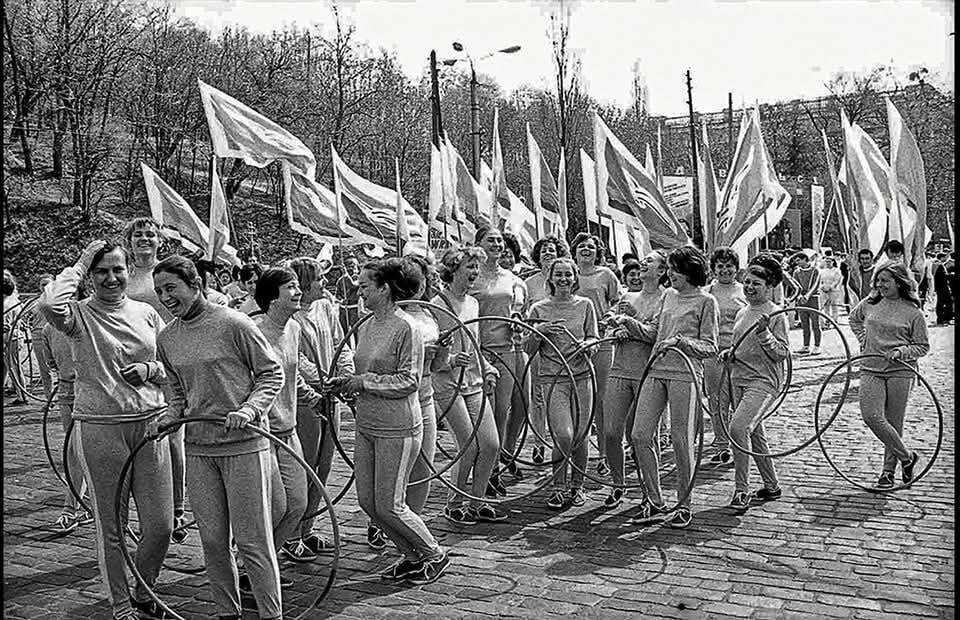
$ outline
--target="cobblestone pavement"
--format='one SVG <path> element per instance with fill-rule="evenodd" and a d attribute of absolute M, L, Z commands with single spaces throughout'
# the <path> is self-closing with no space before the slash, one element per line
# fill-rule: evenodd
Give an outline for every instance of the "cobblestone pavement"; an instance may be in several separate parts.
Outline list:
<path fill-rule="evenodd" d="M 603 510 L 604 489 L 589 482 L 587 505 L 555 513 L 545 508 L 546 491 L 504 504 L 511 518 L 501 525 L 457 526 L 440 517 L 446 490 L 435 482 L 426 512 L 427 524 L 451 554 L 450 571 L 436 583 L 420 588 L 383 582 L 376 575 L 398 556 L 391 546 L 377 553 L 365 546 L 365 519 L 351 490 L 336 507 L 343 544 L 335 588 L 327 600 L 305 617 L 372 618 L 412 616 L 442 618 L 537 617 L 637 618 L 792 617 L 891 618 L 954 617 L 954 327 L 931 327 L 932 351 L 920 364 L 944 408 L 943 443 L 936 464 L 924 480 L 906 491 L 881 496 L 852 487 L 829 468 L 816 444 L 776 462 L 784 493 L 782 499 L 736 514 L 726 506 L 733 492 L 732 467 L 701 467 L 693 497 L 694 521 L 688 530 L 633 526 L 628 522 L 641 493 L 633 489 L 619 509 Z M 62 494 L 44 455 L 39 406 L 7 406 L 3 413 L 4 445 L 4 618 L 110 618 L 98 574 L 91 525 L 65 537 L 56 539 L 50 528 L 58 514 Z M 843 357 L 836 332 L 827 331 L 824 355 L 795 358 L 794 390 L 767 424 L 771 446 L 782 451 L 813 435 L 813 403 L 824 376 Z M 824 436 L 824 445 L 844 471 L 864 484 L 873 484 L 880 470 L 881 446 L 859 419 L 854 379 L 846 408 Z M 203 574 L 192 576 L 164 570 L 158 591 L 185 618 L 208 618 L 214 614 Z M 937 443 L 937 421 L 934 403 L 922 388 L 914 388 L 904 433 L 927 463 Z M 282 571 L 296 582 L 284 595 L 288 618 L 302 612 L 325 581 L 330 566 L 322 559 L 310 565 L 281 563 Z M 193 529 L 184 544 L 172 545 L 167 566 L 185 568 L 200 566 L 199 535 Z M 532 489 L 542 474 L 527 467 L 526 479 L 510 487 L 508 500 Z M 330 490 L 336 494 L 347 480 L 347 467 L 338 459 Z M 824 402 L 835 404 L 843 381 L 835 380 L 824 391 Z M 353 425 L 348 414 L 343 435 L 348 452 L 352 452 Z M 63 441 L 55 417 L 49 432 L 53 446 Z M 667 472 L 664 488 L 672 493 L 673 477 Z M 790 332 L 798 349 L 800 332 Z M 441 432 L 441 440 L 449 446 L 449 433 Z M 672 460 L 666 451 L 665 471 Z"/>

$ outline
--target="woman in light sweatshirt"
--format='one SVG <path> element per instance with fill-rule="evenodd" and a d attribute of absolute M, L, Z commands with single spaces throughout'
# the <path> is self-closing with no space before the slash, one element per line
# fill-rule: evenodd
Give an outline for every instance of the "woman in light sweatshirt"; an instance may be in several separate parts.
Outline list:
<path fill-rule="evenodd" d="M 419 288 L 421 276 L 420 271 L 407 261 L 391 258 L 366 264 L 359 278 L 361 300 L 374 316 L 359 328 L 355 355 L 356 375 L 332 379 L 330 386 L 349 396 L 357 394 L 355 452 L 354 458 L 357 496 L 361 508 L 405 556 L 381 574 L 384 579 L 406 579 L 416 584 L 431 583 L 441 576 L 449 564 L 447 553 L 442 549 L 419 516 L 405 504 L 406 489 L 410 474 L 420 450 L 423 423 L 417 387 L 422 374 L 424 350 L 421 334 L 410 316 L 396 305 L 395 299 L 410 298 Z"/>
<path fill-rule="evenodd" d="M 553 344 L 567 360 L 573 375 L 573 382 L 552 345 L 547 344 L 536 332 L 530 332 L 525 339 L 525 347 L 529 355 L 539 354 L 541 359 L 536 380 L 545 392 L 548 419 L 554 442 L 552 455 L 554 492 L 547 501 L 547 507 L 556 511 L 564 508 L 568 502 L 574 506 L 581 506 L 587 501 L 583 488 L 584 471 L 587 466 L 589 441 L 587 424 L 593 407 L 594 396 L 589 364 L 598 336 L 596 311 L 590 299 L 574 294 L 578 289 L 578 271 L 576 263 L 571 258 L 558 258 L 550 267 L 548 283 L 551 296 L 534 304 L 529 310 L 529 320 L 539 324 L 539 332 Z M 568 490 L 568 468 L 570 472 Z M 580 354 L 573 355 L 580 348 Z"/>
<path fill-rule="evenodd" d="M 784 360 L 790 355 L 787 319 L 783 313 L 771 318 L 771 314 L 781 309 L 770 300 L 773 289 L 782 281 L 782 266 L 772 258 L 761 256 L 751 261 L 744 278 L 743 288 L 748 305 L 739 311 L 735 320 L 731 342 L 720 352 L 720 360 L 725 363 L 730 357 L 732 344 L 740 340 L 744 333 L 756 326 L 742 341 L 732 357 L 731 380 L 733 388 L 732 405 L 734 409 L 729 425 L 730 436 L 737 445 L 757 453 L 769 453 L 761 417 L 780 391 L 784 377 Z M 762 502 L 780 498 L 781 492 L 772 459 L 766 456 L 753 455 L 765 486 L 752 495 L 749 490 L 750 455 L 733 447 L 735 490 L 730 506 L 736 510 L 747 510 L 753 498 Z M 717 387 L 727 393 L 729 387 L 724 383 Z"/>
<path fill-rule="evenodd" d="M 278 618 L 282 616 L 279 577 L 271 515 L 271 457 L 269 441 L 245 427 L 249 424 L 268 430 L 267 412 L 284 383 L 283 369 L 266 339 L 248 316 L 206 300 L 202 294 L 202 283 L 193 263 L 184 257 L 174 255 L 160 262 L 154 269 L 155 288 L 162 303 L 176 317 L 162 331 L 158 340 L 159 356 L 167 372 L 169 408 L 156 424 L 202 416 L 224 417 L 224 423 L 198 422 L 185 425 L 186 482 L 199 529 L 207 575 L 219 619 L 240 619 L 241 609 L 236 563 L 230 549 L 231 531 L 248 574 L 261 618 Z"/>
<path fill-rule="evenodd" d="M 85 248 L 76 264 L 63 270 L 42 292 L 38 307 L 52 326 L 68 337 L 75 366 L 74 439 L 88 484 L 97 533 L 99 568 L 107 587 L 114 618 L 136 620 L 139 610 L 156 614 L 160 609 L 139 586 L 131 600 L 124 561 L 120 549 L 124 524 L 116 522 L 115 503 L 118 473 L 134 448 L 147 434 L 149 423 L 167 407 L 160 385 L 166 380 L 164 370 L 157 358 L 157 337 L 164 323 L 153 307 L 126 297 L 128 256 L 123 247 L 96 240 Z M 136 554 L 136 565 L 148 584 L 155 583 L 168 548 L 172 527 L 173 504 L 168 441 L 150 443 L 136 455 L 129 486 L 136 502 L 142 535 Z M 93 295 L 82 303 L 72 299 L 81 280 L 86 276 L 92 285 Z M 127 508 L 130 497 L 124 497 L 121 506 Z"/>
<path fill-rule="evenodd" d="M 927 328 L 916 292 L 916 284 L 904 265 L 899 262 L 889 262 L 876 266 L 873 278 L 873 292 L 852 310 L 849 318 L 850 326 L 860 343 L 862 352 L 882 355 L 886 359 L 870 358 L 862 361 L 859 396 L 862 417 L 873 433 L 885 444 L 883 468 L 877 484 L 879 488 L 893 488 L 897 462 L 901 465 L 901 479 L 904 484 L 910 484 L 920 455 L 907 447 L 902 437 L 902 429 L 906 406 L 916 376 L 896 361 L 904 362 L 916 370 L 918 359 L 929 352 Z"/>
<path fill-rule="evenodd" d="M 659 420 L 668 404 L 671 417 L 671 437 L 677 461 L 677 497 L 687 496 L 670 518 L 669 525 L 676 528 L 688 528 L 692 517 L 690 509 L 691 494 L 687 492 L 693 473 L 693 449 L 699 405 L 694 382 L 702 382 L 703 360 L 717 355 L 718 323 L 718 309 L 716 300 L 700 288 L 707 283 L 707 261 L 699 250 L 688 245 L 672 251 L 668 257 L 668 275 L 672 286 L 664 294 L 660 310 L 653 321 L 644 325 L 644 332 L 655 334 L 654 355 L 666 346 L 675 346 L 692 359 L 695 377 L 691 377 L 687 366 L 676 353 L 668 352 L 654 363 L 641 389 L 632 438 L 647 495 L 633 519 L 636 524 L 667 518 L 659 480 L 659 453 L 654 447 Z"/>

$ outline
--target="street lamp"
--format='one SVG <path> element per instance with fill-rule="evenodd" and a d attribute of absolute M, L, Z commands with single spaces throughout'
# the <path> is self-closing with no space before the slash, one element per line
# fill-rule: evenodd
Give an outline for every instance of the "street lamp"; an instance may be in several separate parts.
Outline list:
<path fill-rule="evenodd" d="M 469 64 L 471 73 L 470 88 L 471 123 L 472 148 L 474 175 L 476 179 L 480 179 L 481 173 L 480 141 L 481 133 L 479 125 L 479 105 L 476 94 L 477 82 L 475 67 L 475 63 L 499 53 L 510 54 L 521 50 L 521 45 L 514 45 L 490 52 L 476 59 L 471 56 L 462 43 L 454 41 L 452 45 L 453 49 L 464 54 Z M 462 58 L 446 59 L 442 61 L 444 65 L 451 66 L 462 60 Z"/>

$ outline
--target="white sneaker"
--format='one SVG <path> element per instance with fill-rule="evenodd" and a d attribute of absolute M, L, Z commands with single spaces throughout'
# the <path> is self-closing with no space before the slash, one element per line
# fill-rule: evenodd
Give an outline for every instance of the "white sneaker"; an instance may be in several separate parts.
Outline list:
<path fill-rule="evenodd" d="M 810 355 L 818 355 L 822 352 L 821 351 L 819 346 L 813 346 L 810 350 Z"/>

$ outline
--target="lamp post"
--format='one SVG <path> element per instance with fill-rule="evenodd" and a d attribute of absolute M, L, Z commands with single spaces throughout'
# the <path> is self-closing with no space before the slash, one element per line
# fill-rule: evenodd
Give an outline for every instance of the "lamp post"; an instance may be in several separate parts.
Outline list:
<path fill-rule="evenodd" d="M 473 168 L 474 178 L 479 179 L 481 175 L 481 132 L 479 120 L 479 103 L 477 99 L 477 81 L 475 67 L 475 63 L 499 53 L 510 54 L 521 50 L 521 45 L 515 45 L 490 52 L 480 57 L 475 60 L 460 42 L 453 42 L 452 46 L 455 51 L 463 53 L 469 63 L 471 75 L 470 84 L 470 115 L 472 146 Z M 451 66 L 464 59 L 458 58 L 442 60 L 444 65 Z"/>

